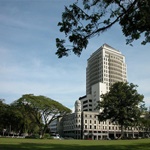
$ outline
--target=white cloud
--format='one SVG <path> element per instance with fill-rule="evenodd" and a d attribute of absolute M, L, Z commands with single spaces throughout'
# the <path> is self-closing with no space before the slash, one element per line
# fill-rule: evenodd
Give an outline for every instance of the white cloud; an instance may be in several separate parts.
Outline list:
<path fill-rule="evenodd" d="M 42 61 L 36 58 L 31 59 L 28 67 L 25 62 L 21 62 L 20 64 L 9 64 L 7 68 L 6 67 L 1 65 L 0 68 L 0 86 L 1 84 L 0 91 L 1 95 L 18 95 L 13 100 L 15 100 L 20 97 L 22 96 L 20 95 L 31 93 L 37 95 L 44 95 L 55 99 L 59 101 L 63 104 L 67 106 L 70 106 L 74 105 L 74 100 L 76 100 L 80 95 L 77 94 L 81 93 L 85 93 L 85 79 L 84 70 L 80 70 L 83 68 L 75 64 L 69 65 L 66 69 L 66 65 L 61 64 L 57 63 L 53 65 L 54 64 L 43 64 Z M 13 101 L 9 99 L 9 100 L 6 99 L 7 102 L 11 101 Z M 76 69 L 79 68 L 81 69 Z"/>

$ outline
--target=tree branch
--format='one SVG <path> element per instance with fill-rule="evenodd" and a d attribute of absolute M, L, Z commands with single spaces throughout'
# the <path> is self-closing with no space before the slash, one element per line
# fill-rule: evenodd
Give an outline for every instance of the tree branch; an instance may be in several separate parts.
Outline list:
<path fill-rule="evenodd" d="M 135 0 L 126 11 L 125 9 L 125 12 L 123 12 L 112 22 L 108 25 L 98 29 L 94 31 L 90 34 L 85 37 L 88 38 L 89 38 L 95 34 L 100 33 L 98 32 L 104 31 L 109 28 L 117 22 L 118 22 L 121 17 L 128 13 L 135 4 L 136 4 L 137 0 Z"/>

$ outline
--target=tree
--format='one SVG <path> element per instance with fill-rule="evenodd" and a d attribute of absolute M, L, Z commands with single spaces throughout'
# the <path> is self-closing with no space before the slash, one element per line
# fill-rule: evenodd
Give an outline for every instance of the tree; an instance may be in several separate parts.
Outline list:
<path fill-rule="evenodd" d="M 139 39 L 143 34 L 145 38 L 141 44 L 145 44 L 150 42 L 150 1 L 148 0 L 82 0 L 82 6 L 80 5 L 81 1 L 76 0 L 78 1 L 69 6 L 70 7 L 65 7 L 65 11 L 62 14 L 62 21 L 57 24 L 60 26 L 60 32 L 64 32 L 66 37 L 71 44 L 72 42 L 72 46 L 65 45 L 66 41 L 63 39 L 56 38 L 56 44 L 57 50 L 56 54 L 60 58 L 64 56 L 68 56 L 69 51 L 73 51 L 76 55 L 80 56 L 83 49 L 86 49 L 90 38 L 95 37 L 93 36 L 99 35 L 113 26 L 114 24 L 119 23 L 122 29 L 123 34 L 126 38 L 126 44 L 131 44 L 135 40 Z"/>
<path fill-rule="evenodd" d="M 4 117 L 6 110 L 7 106 L 8 105 L 4 103 L 4 99 L 0 99 L 0 134 L 2 132 L 5 127 L 5 117 Z"/>
<path fill-rule="evenodd" d="M 10 113 L 11 111 L 10 116 L 10 118 L 11 118 L 10 121 L 12 128 L 13 132 L 14 130 L 15 132 L 20 134 L 20 135 L 24 133 L 37 133 L 39 128 L 36 123 L 36 121 L 33 115 L 33 113 L 31 113 L 31 108 L 26 105 L 25 105 L 18 101 L 13 102 L 10 106 L 11 106 L 10 109 L 11 107 Z M 12 118 L 11 116 L 13 116 Z"/>
<path fill-rule="evenodd" d="M 145 135 L 144 136 L 150 137 L 150 107 L 148 111 L 147 109 L 143 115 L 143 117 L 141 117 L 140 126 L 143 131 L 144 129 Z"/>
<path fill-rule="evenodd" d="M 32 94 L 28 94 L 24 95 L 14 103 L 18 104 L 19 102 L 19 106 L 21 104 L 25 106 L 30 113 L 32 113 L 32 114 L 35 119 L 37 125 L 38 125 L 40 132 L 40 136 L 43 137 L 50 123 L 58 117 L 67 114 L 65 113 L 70 113 L 71 111 L 70 109 L 64 106 L 58 102 L 51 99 L 47 97 L 43 96 L 35 96 Z"/>
<path fill-rule="evenodd" d="M 145 109 L 143 100 L 144 96 L 139 94 L 136 89 L 138 85 L 134 85 L 133 83 L 128 84 L 130 83 L 116 82 L 118 83 L 114 83 L 110 88 L 110 90 L 108 93 L 104 94 L 101 95 L 102 101 L 100 101 L 98 107 L 101 111 L 99 115 L 98 116 L 99 120 L 101 121 L 109 119 L 113 122 L 117 123 L 121 128 L 121 134 L 120 138 L 122 138 L 124 134 L 124 129 L 130 126 L 136 126 L 139 124 L 140 118 L 142 114 Z"/>
<path fill-rule="evenodd" d="M 18 113 L 18 110 L 16 109 L 12 109 L 14 108 L 9 105 L 4 103 L 4 99 L 3 102 L 1 99 L 0 101 L 0 131 L 3 131 L 4 129 L 7 131 L 4 131 L 8 133 L 6 134 L 10 134 L 11 130 L 11 128 L 16 129 L 15 132 L 18 128 L 18 127 L 20 124 L 18 120 L 20 119 L 20 116 L 16 113 Z M 3 134 L 4 136 L 4 133 Z"/>

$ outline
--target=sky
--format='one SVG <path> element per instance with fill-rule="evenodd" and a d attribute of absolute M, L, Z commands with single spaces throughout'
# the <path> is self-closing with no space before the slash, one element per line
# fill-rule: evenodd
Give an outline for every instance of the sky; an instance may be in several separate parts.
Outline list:
<path fill-rule="evenodd" d="M 56 47 L 55 38 L 64 38 L 64 34 L 59 32 L 58 22 L 61 21 L 61 16 L 65 6 L 71 4 L 75 0 L 0 0 L 0 99 L 5 99 L 5 103 L 9 104 L 20 98 L 22 95 L 27 94 L 41 95 L 46 96 L 55 100 L 72 109 L 75 101 L 80 97 L 85 95 L 86 91 L 86 72 L 87 60 L 94 51 L 95 51 L 105 43 L 120 51 L 126 58 L 128 82 L 138 85 L 137 91 L 144 96 L 144 100 L 147 107 L 150 106 L 150 58 L 149 60 L 150 52 L 150 43 L 144 46 L 140 44 L 143 39 L 133 42 L 133 46 L 126 45 L 125 37 L 123 35 L 120 26 L 116 25 L 99 36 L 95 37 L 90 40 L 86 50 L 83 51 L 80 57 L 70 53 L 69 57 L 65 57 L 60 59 L 55 55 Z"/>

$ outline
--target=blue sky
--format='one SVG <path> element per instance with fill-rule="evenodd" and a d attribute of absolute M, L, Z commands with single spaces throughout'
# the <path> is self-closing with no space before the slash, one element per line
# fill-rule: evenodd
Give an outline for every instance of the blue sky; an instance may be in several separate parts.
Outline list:
<path fill-rule="evenodd" d="M 120 51 L 125 55 L 126 59 L 128 75 L 128 81 L 138 85 L 138 92 L 146 97 L 144 99 L 147 106 L 150 106 L 150 76 L 149 78 L 150 70 L 150 58 L 149 60 L 150 52 L 150 43 L 145 46 L 140 45 L 141 40 L 134 42 L 132 47 L 126 44 L 125 38 L 122 33 L 120 27 L 116 25 L 98 37 L 92 38 L 86 50 L 84 50 L 80 57 L 76 57 L 72 52 L 69 57 L 65 57 L 59 60 L 55 54 L 56 50 L 55 41 L 56 37 L 63 38 L 64 34 L 60 33 L 57 24 L 61 19 L 61 15 L 64 10 L 64 6 L 67 6 L 73 2 L 73 0 L 0 0 L 0 98 L 5 99 L 5 103 L 10 103 L 19 98 L 24 94 L 28 94 L 31 93 L 37 95 L 42 95 L 47 96 L 62 103 L 64 105 L 70 108 L 74 107 L 74 102 L 81 96 L 85 95 L 86 83 L 86 70 L 87 60 L 93 52 L 105 43 L 106 43 Z"/>

